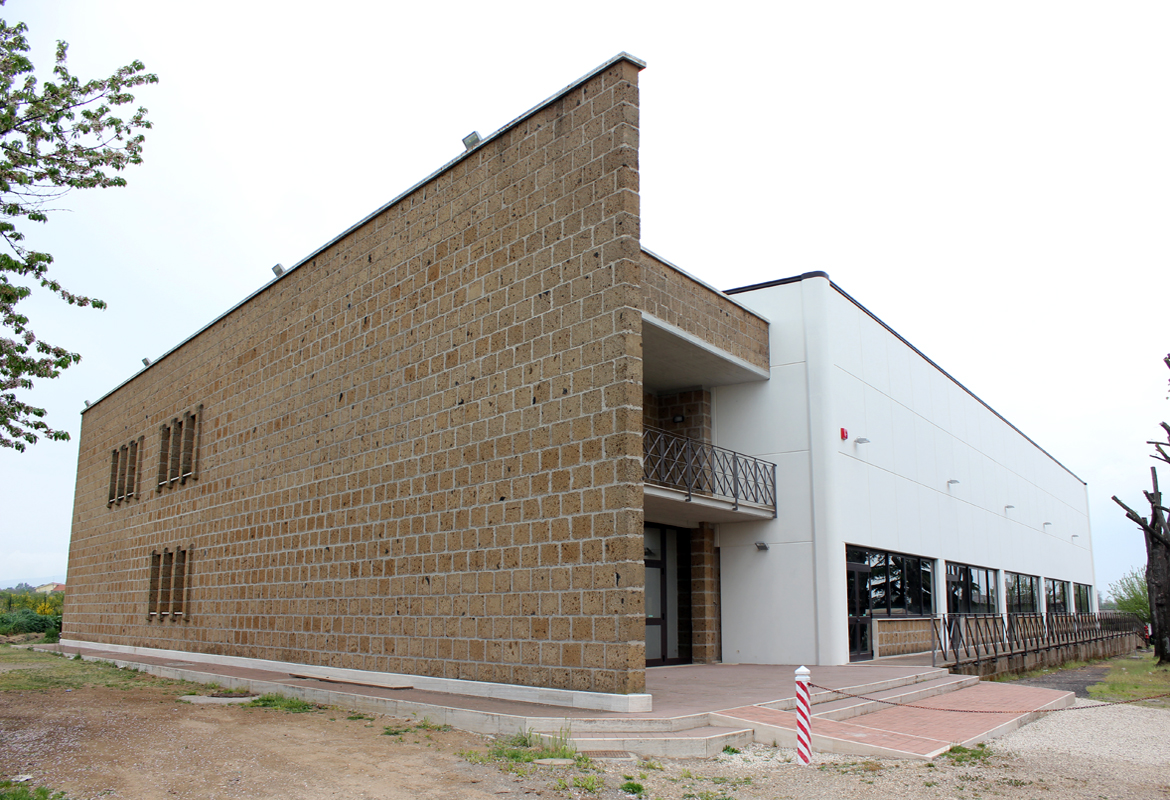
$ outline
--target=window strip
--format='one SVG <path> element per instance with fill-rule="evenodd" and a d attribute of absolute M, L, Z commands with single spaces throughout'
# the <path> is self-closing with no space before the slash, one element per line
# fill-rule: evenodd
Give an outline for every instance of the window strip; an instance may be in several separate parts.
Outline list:
<path fill-rule="evenodd" d="M 159 597 L 159 616 L 168 616 L 171 610 L 172 588 L 172 580 L 174 553 L 164 548 L 162 556 L 162 562 Z"/>
<path fill-rule="evenodd" d="M 157 615 L 158 610 L 161 558 L 160 554 L 156 551 L 152 551 L 151 555 L 150 570 L 148 602 L 148 615 Z"/>
<path fill-rule="evenodd" d="M 183 616 L 185 611 L 185 602 L 187 559 L 187 550 L 179 549 L 175 551 L 173 571 L 173 583 L 171 608 L 172 616 Z"/>
<path fill-rule="evenodd" d="M 197 479 L 200 462 L 200 454 L 203 413 L 204 406 L 201 404 L 196 407 L 193 419 L 194 429 L 194 443 L 191 464 L 191 475 L 192 479 Z"/>
<path fill-rule="evenodd" d="M 175 418 L 171 424 L 171 432 L 170 453 L 168 483 L 172 483 L 179 480 L 182 442 L 182 422 L 179 418 Z"/>
<path fill-rule="evenodd" d="M 182 452 L 180 470 L 180 481 L 183 485 L 192 474 L 192 469 L 195 434 L 195 416 L 189 413 L 184 416 Z"/>
<path fill-rule="evenodd" d="M 156 491 L 160 491 L 168 482 L 169 457 L 169 451 L 171 438 L 170 427 L 163 424 L 160 428 L 160 452 Z"/>
<path fill-rule="evenodd" d="M 119 460 L 116 502 L 119 505 L 125 498 L 126 479 L 128 463 L 128 449 L 126 445 L 122 445 L 119 449 Z"/>
<path fill-rule="evenodd" d="M 117 481 L 120 451 L 116 448 L 112 452 L 107 506 L 113 505 L 117 495 Z"/>
<path fill-rule="evenodd" d="M 140 436 L 134 444 L 135 460 L 134 464 L 135 468 L 135 477 L 133 485 L 133 494 L 136 498 L 140 496 L 140 488 L 144 446 L 144 436 Z"/>

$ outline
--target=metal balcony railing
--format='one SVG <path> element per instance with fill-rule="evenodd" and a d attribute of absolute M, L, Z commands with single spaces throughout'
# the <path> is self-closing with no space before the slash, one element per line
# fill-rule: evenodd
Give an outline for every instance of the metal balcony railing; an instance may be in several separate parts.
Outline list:
<path fill-rule="evenodd" d="M 743 502 L 769 507 L 776 516 L 776 465 L 772 463 L 652 427 L 646 427 L 643 434 L 644 454 L 644 481 L 686 491 L 688 502 L 694 493 L 732 500 L 735 509 Z"/>
<path fill-rule="evenodd" d="M 1142 625 L 1136 616 L 1128 613 L 1103 611 L 1094 613 L 1073 613 L 953 614 L 933 618 L 932 651 L 941 650 L 944 658 L 955 662 L 956 667 L 971 664 L 978 666 L 981 662 L 1050 650 L 1067 645 L 1085 644 L 1128 635 L 1142 636 Z"/>

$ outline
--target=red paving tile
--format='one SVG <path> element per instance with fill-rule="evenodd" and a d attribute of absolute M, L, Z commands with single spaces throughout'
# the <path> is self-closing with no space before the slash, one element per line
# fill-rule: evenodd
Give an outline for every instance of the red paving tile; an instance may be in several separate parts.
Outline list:
<path fill-rule="evenodd" d="M 647 691 L 653 695 L 653 712 L 632 714 L 567 708 L 430 691 L 335 684 L 292 678 L 288 673 L 219 664 L 184 661 L 179 657 L 162 657 L 104 652 L 98 647 L 84 649 L 93 656 L 189 670 L 209 674 L 333 690 L 361 696 L 389 698 L 434 706 L 530 717 L 659 719 L 718 712 L 727 717 L 795 731 L 796 714 L 763 706 L 794 696 L 792 666 L 734 665 L 701 665 L 647 670 Z M 953 744 L 975 740 L 1040 708 L 1061 701 L 1068 693 L 1009 684 L 981 683 L 965 689 L 912 702 L 912 706 L 889 707 L 844 722 L 814 717 L 811 725 L 814 736 L 921 756 L 931 756 Z M 859 687 L 855 693 L 866 694 L 864 686 L 925 673 L 920 666 L 850 666 L 812 668 L 812 683 L 836 689 Z"/>
<path fill-rule="evenodd" d="M 918 755 L 928 755 L 942 748 L 985 736 L 1003 725 L 1058 701 L 1067 694 L 1052 690 L 992 683 L 981 683 L 968 688 L 914 702 L 913 707 L 897 706 L 870 713 L 846 722 L 813 717 L 811 721 L 812 734 L 851 742 L 888 748 Z M 723 712 L 725 716 L 772 725 L 790 730 L 796 730 L 796 713 L 751 706 Z"/>

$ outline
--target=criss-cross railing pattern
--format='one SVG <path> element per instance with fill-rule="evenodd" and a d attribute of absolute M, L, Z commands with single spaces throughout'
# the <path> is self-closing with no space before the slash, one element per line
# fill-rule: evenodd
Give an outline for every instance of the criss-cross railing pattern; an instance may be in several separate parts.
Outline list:
<path fill-rule="evenodd" d="M 775 515 L 776 501 L 775 464 L 686 437 L 682 437 L 657 428 L 646 427 L 643 434 L 644 452 L 644 481 L 686 491 L 688 502 L 694 493 L 730 499 L 736 508 L 743 502 L 770 507 Z"/>
<path fill-rule="evenodd" d="M 1136 616 L 1127 613 L 1106 611 L 1094 613 L 1018 613 L 1001 616 L 997 614 L 954 614 L 933 618 L 933 640 L 946 658 L 951 659 L 958 665 L 1049 649 L 1072 644 L 1082 644 L 1140 632 L 1142 625 Z"/>

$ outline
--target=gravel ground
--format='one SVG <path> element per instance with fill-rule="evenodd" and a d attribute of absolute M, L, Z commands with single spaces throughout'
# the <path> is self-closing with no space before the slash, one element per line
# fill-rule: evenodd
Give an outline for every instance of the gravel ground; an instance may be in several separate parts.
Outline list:
<path fill-rule="evenodd" d="M 932 763 L 815 754 L 813 766 L 797 765 L 793 751 L 758 745 L 711 760 L 599 761 L 587 770 L 514 764 L 474 763 L 461 753 L 488 749 L 488 739 L 457 731 L 436 731 L 408 720 L 352 715 L 336 709 L 300 714 L 175 702 L 178 688 L 150 683 L 125 689 L 94 687 L 43 692 L 0 691 L 0 778 L 29 773 L 36 783 L 66 790 L 72 800 L 103 797 L 142 800 L 185 798 L 377 799 L 528 797 L 622 800 L 635 795 L 620 789 L 627 782 L 640 784 L 646 800 L 752 800 L 871 798 L 910 800 L 950 798 L 1070 799 L 1170 798 L 1170 710 L 1079 701 L 1075 710 L 1055 713 L 994 742 L 976 758 L 963 760 L 941 757 Z M 411 729 L 404 735 L 381 734 L 391 724 Z"/>

